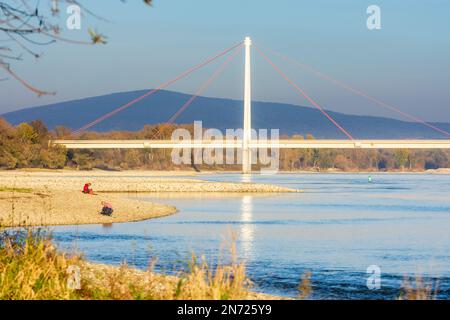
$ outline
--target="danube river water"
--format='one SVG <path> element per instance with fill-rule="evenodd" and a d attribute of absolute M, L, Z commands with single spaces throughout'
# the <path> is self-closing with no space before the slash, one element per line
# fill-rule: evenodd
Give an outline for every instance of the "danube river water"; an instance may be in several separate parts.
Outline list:
<path fill-rule="evenodd" d="M 227 181 L 240 181 L 244 179 L 300 189 L 305 193 L 260 195 L 242 194 L 149 194 L 129 195 L 135 198 L 174 205 L 179 209 L 179 213 L 169 217 L 139 222 L 108 225 L 66 226 L 53 228 L 56 242 L 67 250 L 80 250 L 91 261 L 118 265 L 123 261 L 140 268 L 146 268 L 151 258 L 157 258 L 156 271 L 174 274 L 184 267 L 191 253 L 203 254 L 209 262 L 214 263 L 221 259 L 228 259 L 224 247 L 231 232 L 237 239 L 238 257 L 247 263 L 247 272 L 253 283 L 254 290 L 284 296 L 295 297 L 302 273 L 311 272 L 312 299 L 392 299 L 399 296 L 402 284 L 407 276 L 422 275 L 438 288 L 437 298 L 450 298 L 450 175 L 404 174 L 373 174 L 371 183 L 367 174 L 289 174 L 244 176 L 239 174 L 200 175 L 206 180 Z M 369 289 L 367 285 L 368 277 L 374 275 L 366 271 L 371 265 L 380 270 L 380 289 Z"/>

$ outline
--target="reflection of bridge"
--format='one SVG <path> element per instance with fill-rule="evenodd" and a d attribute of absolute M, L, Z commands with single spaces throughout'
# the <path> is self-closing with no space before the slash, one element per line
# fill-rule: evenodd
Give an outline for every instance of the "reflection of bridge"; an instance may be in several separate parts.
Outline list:
<path fill-rule="evenodd" d="M 64 146 L 73 149 L 143 148 L 154 149 L 162 148 L 175 149 L 182 149 L 189 148 L 193 149 L 212 148 L 240 149 L 242 153 L 242 164 L 244 173 L 251 173 L 252 151 L 259 148 L 269 148 L 273 149 L 288 148 L 365 149 L 450 149 L 450 140 L 355 140 L 351 135 L 299 86 L 293 81 L 257 47 L 255 48 L 262 56 L 275 70 L 284 79 L 302 96 L 312 105 L 316 108 L 350 140 L 302 140 L 298 139 L 286 140 L 252 140 L 251 117 L 251 83 L 250 50 L 252 43 L 248 36 L 244 42 L 236 45 L 186 71 L 174 79 L 169 81 L 116 109 L 98 118 L 73 133 L 79 134 L 151 95 L 163 89 L 213 61 L 229 53 L 234 52 L 212 75 L 186 103 L 169 119 L 168 123 L 173 123 L 178 116 L 200 95 L 223 70 L 236 55 L 237 49 L 245 45 L 244 111 L 243 136 L 237 140 L 172 140 L 55 140 L 50 143 Z M 320 77 L 330 81 L 337 85 L 369 100 L 383 107 L 399 113 L 404 116 L 414 121 L 419 122 L 449 138 L 450 133 L 418 118 L 410 115 L 359 90 L 336 80 L 309 67 L 314 73 Z"/>

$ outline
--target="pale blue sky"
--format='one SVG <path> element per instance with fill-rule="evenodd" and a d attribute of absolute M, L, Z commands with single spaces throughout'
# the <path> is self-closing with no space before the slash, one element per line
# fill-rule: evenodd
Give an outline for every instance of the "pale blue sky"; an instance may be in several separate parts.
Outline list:
<path fill-rule="evenodd" d="M 112 0 L 84 1 L 95 12 L 112 20 L 110 24 L 90 18 L 83 19 L 83 26 L 94 25 L 99 31 L 108 35 L 109 44 L 95 47 L 61 44 L 45 47 L 45 55 L 38 61 L 26 56 L 24 62 L 12 65 L 18 73 L 40 88 L 57 91 L 57 96 L 37 98 L 13 80 L 0 82 L 0 113 L 21 108 L 115 92 L 152 88 L 212 54 L 228 47 L 249 35 L 256 43 L 276 50 L 311 65 L 406 111 L 430 121 L 450 121 L 450 0 L 320 0 L 310 1 L 288 0 L 267 1 L 261 0 L 230 0 L 226 1 L 208 0 L 155 0 L 155 8 L 148 9 L 137 1 L 131 1 L 127 4 Z M 273 58 L 289 75 L 302 86 L 325 108 L 346 113 L 397 116 L 389 112 L 290 66 L 278 59 Z M 302 99 L 253 52 L 253 85 L 254 99 L 308 105 Z M 242 95 L 243 59 L 241 55 L 208 90 L 205 95 L 240 99 Z M 168 89 L 193 93 L 213 70 L 213 66 L 181 82 Z M 366 8 L 371 4 L 380 5 L 382 12 L 382 31 L 369 31 L 366 27 Z M 73 38 L 86 38 L 86 30 L 63 33 Z"/>

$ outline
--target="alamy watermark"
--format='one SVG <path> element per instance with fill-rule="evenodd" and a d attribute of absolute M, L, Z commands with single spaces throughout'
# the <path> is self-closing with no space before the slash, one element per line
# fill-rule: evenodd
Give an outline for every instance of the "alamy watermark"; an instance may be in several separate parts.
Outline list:
<path fill-rule="evenodd" d="M 71 5 L 67 7 L 66 13 L 69 15 L 66 21 L 66 25 L 69 30 L 80 30 L 81 28 L 81 8 L 77 5 Z"/>
<path fill-rule="evenodd" d="M 370 30 L 379 30 L 382 28 L 381 21 L 381 8 L 377 5 L 371 5 L 367 8 L 366 13 L 369 15 L 366 22 L 367 28 Z"/>
<path fill-rule="evenodd" d="M 209 165 L 238 164 L 242 164 L 245 150 L 243 150 L 242 143 L 244 137 L 244 133 L 243 129 L 226 129 L 224 134 L 221 130 L 213 128 L 203 130 L 202 121 L 195 121 L 194 126 L 193 137 L 188 129 L 181 128 L 175 129 L 172 133 L 172 140 L 180 144 L 180 148 L 174 148 L 171 155 L 173 163 L 177 165 L 185 164 L 190 165 L 194 164 L 196 165 L 205 164 Z M 279 129 L 271 129 L 270 132 L 266 129 L 251 129 L 251 145 L 248 146 L 250 155 L 249 162 L 254 165 L 259 163 L 261 173 L 268 174 L 278 173 L 279 167 Z M 206 147 L 204 146 L 211 143 L 212 147 Z M 187 144 L 184 147 L 183 142 Z M 194 145 L 198 143 L 198 147 Z"/>
<path fill-rule="evenodd" d="M 381 289 L 381 268 L 377 265 L 371 265 L 367 268 L 366 272 L 368 275 L 366 285 L 369 290 L 377 290 Z"/>
<path fill-rule="evenodd" d="M 75 4 L 69 4 L 66 9 L 66 17 L 65 24 L 67 29 L 72 31 L 75 30 L 81 30 L 81 21 L 82 13 L 81 8 L 79 5 Z M 53 5 L 52 10 L 55 13 L 59 13 L 59 2 L 57 1 L 52 1 Z"/>
<path fill-rule="evenodd" d="M 72 290 L 80 290 L 81 288 L 81 271 L 79 266 L 73 265 L 71 265 L 67 268 L 67 272 L 66 270 L 68 276 L 67 281 L 67 287 Z"/>

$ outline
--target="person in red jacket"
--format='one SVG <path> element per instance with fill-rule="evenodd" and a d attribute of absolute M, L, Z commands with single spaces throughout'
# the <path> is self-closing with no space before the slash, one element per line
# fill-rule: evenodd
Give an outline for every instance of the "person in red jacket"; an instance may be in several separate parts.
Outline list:
<path fill-rule="evenodd" d="M 83 188 L 83 191 L 82 192 L 86 194 L 94 194 L 92 189 L 89 187 L 91 187 L 91 183 L 89 182 L 85 184 Z"/>

